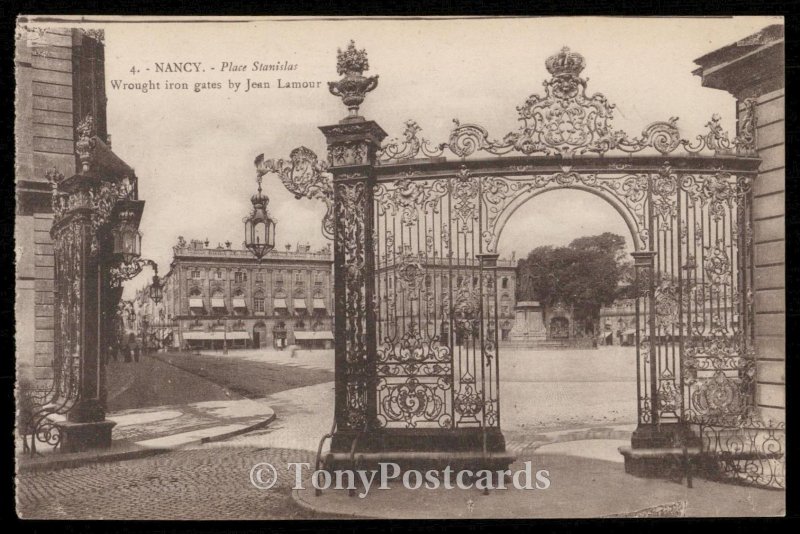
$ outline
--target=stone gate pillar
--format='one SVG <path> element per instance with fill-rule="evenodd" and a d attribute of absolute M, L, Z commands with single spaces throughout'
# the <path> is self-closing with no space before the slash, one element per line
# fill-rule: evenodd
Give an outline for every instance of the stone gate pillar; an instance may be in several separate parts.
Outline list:
<path fill-rule="evenodd" d="M 785 287 L 785 127 L 784 26 L 776 23 L 740 40 L 708 53 L 694 61 L 699 66 L 692 74 L 702 77 L 702 86 L 726 91 L 736 99 L 737 135 L 753 149 L 761 160 L 758 177 L 754 180 L 752 204 L 752 238 L 753 253 L 751 264 L 754 287 L 754 339 L 757 365 L 755 403 L 762 417 L 777 423 L 785 421 L 786 304 Z"/>
<path fill-rule="evenodd" d="M 375 181 L 374 169 L 377 162 L 377 151 L 387 134 L 379 125 L 358 115 L 358 107 L 367 93 L 377 87 L 377 76 L 367 78 L 362 75 L 367 68 L 365 51 L 356 51 L 353 42 L 345 52 L 339 51 L 338 72 L 344 77 L 339 81 L 329 83 L 331 93 L 341 98 L 351 113 L 337 124 L 319 127 L 327 139 L 328 162 L 333 179 L 334 225 L 335 335 L 335 419 L 337 429 L 331 443 L 331 453 L 350 452 L 355 442 L 364 431 L 375 427 L 377 408 L 377 393 L 374 381 L 376 360 L 376 314 L 374 296 L 373 190 Z"/>

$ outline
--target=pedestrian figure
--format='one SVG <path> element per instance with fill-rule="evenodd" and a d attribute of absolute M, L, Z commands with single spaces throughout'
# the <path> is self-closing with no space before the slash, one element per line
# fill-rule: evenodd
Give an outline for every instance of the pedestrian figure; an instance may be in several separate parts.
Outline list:
<path fill-rule="evenodd" d="M 133 349 L 136 344 L 136 339 L 133 333 L 130 333 L 128 337 L 128 342 L 126 346 L 124 354 L 126 363 L 130 363 L 132 360 L 131 358 Z"/>
<path fill-rule="evenodd" d="M 135 344 L 133 348 L 134 362 L 137 363 L 139 362 L 140 351 L 140 347 L 138 343 L 136 344 Z"/>
<path fill-rule="evenodd" d="M 127 343 L 122 346 L 122 350 L 123 358 L 125 363 L 130 363 L 131 361 L 131 354 L 130 347 Z"/>
<path fill-rule="evenodd" d="M 112 360 L 116 363 L 118 361 L 118 357 L 119 345 L 115 343 L 108 348 L 107 356 L 106 360 L 106 364 L 110 363 Z"/>

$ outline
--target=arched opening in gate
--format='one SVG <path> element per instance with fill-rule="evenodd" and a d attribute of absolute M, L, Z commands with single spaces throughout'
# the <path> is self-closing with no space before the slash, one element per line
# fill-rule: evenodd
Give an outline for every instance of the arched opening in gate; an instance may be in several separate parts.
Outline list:
<path fill-rule="evenodd" d="M 630 329 L 636 330 L 635 308 L 631 298 L 633 262 L 631 254 L 636 248 L 638 233 L 634 214 L 612 199 L 585 188 L 561 187 L 534 191 L 513 200 L 499 217 L 497 243 L 498 263 L 505 270 L 504 260 L 513 259 L 514 270 L 498 272 L 498 321 L 512 323 L 508 334 L 500 337 L 498 352 L 502 425 L 508 450 L 519 455 L 543 431 L 608 427 L 607 437 L 618 439 L 619 443 L 603 442 L 609 459 L 617 456 L 616 445 L 624 445 L 637 424 L 637 348 L 621 342 Z M 620 331 L 618 320 L 626 321 L 624 331 Z"/>

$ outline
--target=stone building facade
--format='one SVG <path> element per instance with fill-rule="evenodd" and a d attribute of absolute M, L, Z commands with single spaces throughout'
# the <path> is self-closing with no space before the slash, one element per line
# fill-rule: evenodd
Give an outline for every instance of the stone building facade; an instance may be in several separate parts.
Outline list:
<path fill-rule="evenodd" d="M 707 54 L 695 60 L 699 66 L 693 73 L 702 78 L 703 86 L 727 91 L 736 98 L 738 115 L 751 105 L 755 112 L 757 153 L 762 161 L 754 186 L 752 218 L 753 222 L 754 268 L 755 341 L 757 364 L 757 378 L 756 401 L 764 418 L 779 422 L 785 421 L 786 300 L 785 295 L 785 114 L 784 25 L 771 25 L 748 37 Z"/>
<path fill-rule="evenodd" d="M 51 186 L 47 178 L 48 171 L 54 169 L 63 176 L 74 176 L 77 170 L 76 129 L 86 116 L 93 116 L 97 138 L 108 146 L 110 142 L 106 127 L 106 101 L 104 75 L 104 47 L 102 33 L 62 28 L 30 28 L 21 22 L 17 28 L 15 39 L 16 94 L 15 145 L 16 210 L 15 215 L 16 281 L 15 317 L 16 321 L 16 359 L 21 379 L 45 382 L 53 377 L 54 333 L 54 254 L 50 232 L 53 222 Z"/>
<path fill-rule="evenodd" d="M 634 299 L 618 299 L 608 306 L 604 306 L 600 309 L 599 316 L 599 321 L 598 344 L 607 346 L 614 345 L 630 346 L 635 345 L 636 323 L 636 311 Z"/>
<path fill-rule="evenodd" d="M 437 335 L 441 341 L 446 341 L 449 333 L 449 322 L 446 318 L 451 296 L 463 288 L 473 294 L 479 294 L 479 263 L 476 259 L 469 262 L 461 261 L 458 266 L 451 265 L 447 259 L 426 259 L 422 256 L 417 263 L 390 258 L 379 265 L 376 279 L 379 304 L 378 336 L 395 335 L 395 328 L 403 332 L 406 327 L 423 328 L 430 336 Z M 517 279 L 516 271 L 517 263 L 514 259 L 497 259 L 497 293 L 499 337 L 501 343 L 508 341 L 515 319 Z M 415 283 L 407 283 L 408 277 L 419 278 L 419 286 Z"/>
<path fill-rule="evenodd" d="M 211 248 L 207 241 L 193 240 L 188 242 L 179 237 L 169 272 L 164 278 L 163 301 L 158 304 L 153 303 L 146 288 L 139 293 L 133 304 L 138 318 L 135 327 L 149 339 L 176 348 L 194 348 L 221 349 L 226 342 L 229 348 L 262 347 L 283 347 L 292 344 L 312 348 L 331 348 L 333 341 L 333 287 L 331 246 L 313 252 L 308 245 L 271 251 L 259 262 L 249 250 L 231 248 L 231 242 Z"/>

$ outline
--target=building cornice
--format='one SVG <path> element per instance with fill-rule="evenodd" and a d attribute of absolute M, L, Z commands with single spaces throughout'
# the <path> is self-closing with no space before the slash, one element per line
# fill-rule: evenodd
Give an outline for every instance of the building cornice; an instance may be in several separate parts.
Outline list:
<path fill-rule="evenodd" d="M 784 37 L 782 25 L 769 26 L 754 34 L 703 56 L 694 61 L 700 67 L 694 70 L 693 74 L 702 77 L 702 86 L 727 91 L 738 99 L 741 99 L 776 90 L 784 87 Z"/>

